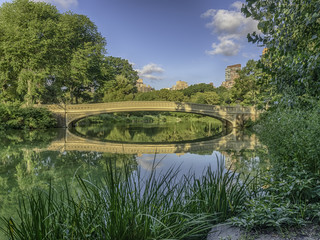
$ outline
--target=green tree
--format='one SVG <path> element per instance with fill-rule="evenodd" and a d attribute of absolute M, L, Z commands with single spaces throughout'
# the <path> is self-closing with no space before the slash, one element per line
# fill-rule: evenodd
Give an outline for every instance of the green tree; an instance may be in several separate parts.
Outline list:
<path fill-rule="evenodd" d="M 135 96 L 134 100 L 139 101 L 152 101 L 156 99 L 156 92 L 158 91 L 153 91 L 151 92 L 138 92 Z"/>
<path fill-rule="evenodd" d="M 61 93 L 64 99 L 72 103 L 78 103 L 80 98 L 81 98 L 88 102 L 92 97 L 93 92 L 98 90 L 99 82 L 102 77 L 102 67 L 105 50 L 105 40 L 98 31 L 96 25 L 87 17 L 83 15 L 74 14 L 70 12 L 61 15 L 60 28 L 61 29 L 59 38 L 63 39 L 63 47 L 61 65 L 57 70 L 59 78 L 57 79 L 56 84 L 64 89 Z"/>
<path fill-rule="evenodd" d="M 232 98 L 233 102 L 240 103 L 247 105 L 254 105 L 270 101 L 270 97 L 271 95 L 272 89 L 269 83 L 270 79 L 270 76 L 262 71 L 262 69 L 258 66 L 258 62 L 253 60 L 249 60 L 244 68 L 239 71 L 239 78 L 235 79 L 235 83 L 231 90 Z"/>
<path fill-rule="evenodd" d="M 245 15 L 259 21 L 258 27 L 261 33 L 256 33 L 248 34 L 249 41 L 260 44 L 268 49 L 264 57 L 265 61 L 261 61 L 266 71 L 272 75 L 272 81 L 277 87 L 281 91 L 291 88 L 299 95 L 307 94 L 311 96 L 318 96 L 320 92 L 320 10 L 320 1 L 316 0 L 246 0 L 246 4 L 243 6 L 242 11 Z"/>
<path fill-rule="evenodd" d="M 30 104 L 34 102 L 39 102 L 41 96 L 45 91 L 45 83 L 52 70 L 57 62 L 57 56 L 59 53 L 59 46 L 55 37 L 58 31 L 57 27 L 59 22 L 59 14 L 57 10 L 54 6 L 41 2 L 36 2 L 25 0 L 16 0 L 11 3 L 4 3 L 0 9 L 0 74 L 1 98 L 5 100 L 23 100 Z"/>
<path fill-rule="evenodd" d="M 44 102 L 57 102 L 62 101 L 77 102 L 80 98 L 90 100 L 93 90 L 98 87 L 98 81 L 101 76 L 101 67 L 105 49 L 105 40 L 98 31 L 94 23 L 89 20 L 86 16 L 82 15 L 74 14 L 70 12 L 60 14 L 54 6 L 41 2 L 37 2 L 25 0 L 15 0 L 11 3 L 4 3 L 0 8 L 0 96 L 3 101 L 23 101 L 28 104 Z"/>
<path fill-rule="evenodd" d="M 214 91 L 214 86 L 210 84 L 200 83 L 201 84 L 196 84 L 192 85 L 187 88 L 183 90 L 184 95 L 190 97 L 198 92 L 203 92 Z"/>
<path fill-rule="evenodd" d="M 117 57 L 116 57 L 109 56 L 104 59 L 104 66 L 106 74 L 111 79 L 118 75 L 122 75 L 123 76 L 131 82 L 131 84 L 135 85 L 137 80 L 139 79 L 137 71 L 133 70 L 132 64 L 130 64 L 128 60 Z"/>
<path fill-rule="evenodd" d="M 91 43 L 86 43 L 83 47 L 74 52 L 72 59 L 70 63 L 71 68 L 70 75 L 71 80 L 69 85 L 68 83 L 71 101 L 72 102 L 79 103 L 79 98 L 83 98 L 81 99 L 88 101 L 93 97 L 91 95 L 95 89 L 96 85 L 95 77 L 99 77 L 99 59 L 100 57 L 91 53 L 95 53 L 96 47 Z M 94 75 L 97 74 L 97 76 Z"/>
<path fill-rule="evenodd" d="M 232 102 L 231 95 L 231 91 L 226 88 L 222 86 L 221 86 L 217 88 L 216 87 L 215 91 L 218 95 L 220 100 L 220 103 L 218 104 L 222 105 L 231 104 Z"/>
<path fill-rule="evenodd" d="M 138 79 L 138 75 L 137 71 L 134 70 L 132 66 L 129 62 L 128 60 L 117 57 L 107 56 L 102 61 L 100 71 L 101 69 L 101 75 L 98 80 L 95 89 L 96 89 L 94 97 L 94 102 L 99 102 L 103 101 L 103 99 L 106 89 L 111 86 L 113 85 L 108 83 L 109 81 L 113 81 L 117 78 L 116 77 L 120 75 L 124 77 L 129 81 L 132 86 L 135 86 Z"/>
<path fill-rule="evenodd" d="M 199 92 L 197 93 L 190 98 L 191 102 L 203 104 L 218 105 L 220 103 L 220 99 L 219 95 L 215 92 Z"/>
<path fill-rule="evenodd" d="M 134 100 L 139 101 L 170 101 L 183 102 L 187 100 L 187 99 L 182 92 L 183 91 L 177 90 L 173 90 L 163 89 L 159 89 L 161 90 L 156 90 L 151 92 L 139 93 L 136 94 Z"/>
<path fill-rule="evenodd" d="M 120 101 L 133 100 L 134 96 L 135 92 L 136 94 L 137 89 L 130 81 L 122 75 L 117 75 L 115 79 L 115 80 L 108 81 L 105 85 L 105 91 L 103 99 L 104 102 L 109 102 Z"/>
<path fill-rule="evenodd" d="M 176 101 L 180 102 L 184 101 L 184 96 L 182 92 L 177 90 L 159 89 L 161 90 L 155 91 L 153 92 L 155 97 L 154 96 L 154 100 L 167 101 Z"/>

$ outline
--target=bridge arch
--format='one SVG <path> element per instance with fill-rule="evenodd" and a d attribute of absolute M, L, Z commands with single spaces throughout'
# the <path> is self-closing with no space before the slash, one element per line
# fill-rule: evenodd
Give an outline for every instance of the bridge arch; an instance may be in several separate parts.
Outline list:
<path fill-rule="evenodd" d="M 204 115 L 219 119 L 220 120 L 231 127 L 239 127 L 249 118 L 255 120 L 257 113 L 253 107 L 227 106 L 223 106 L 200 104 L 179 102 L 157 101 L 127 101 L 123 102 L 116 102 L 102 103 L 84 104 L 62 105 L 46 105 L 44 106 L 53 112 L 57 119 L 59 127 L 70 127 L 72 123 L 89 116 L 107 113 L 128 112 L 154 111 L 161 112 L 179 112 L 192 113 Z"/>
<path fill-rule="evenodd" d="M 67 124 L 67 128 L 70 128 L 75 126 L 76 122 L 80 121 L 80 120 L 91 116 L 95 116 L 103 114 L 112 113 L 131 112 L 177 112 L 190 113 L 197 114 L 214 118 L 222 122 L 223 126 L 225 126 L 228 128 L 232 128 L 233 126 L 231 121 L 218 117 L 210 115 L 197 113 L 196 112 L 192 112 L 174 111 L 166 111 L 150 110 L 128 111 L 124 110 L 122 111 L 118 110 L 120 111 L 112 111 L 114 112 L 106 111 L 102 111 L 97 113 L 93 113 L 84 115 L 80 114 L 76 116 L 72 115 L 72 117 L 76 117 L 74 119 L 70 121 L 70 118 Z M 70 115 L 68 116 L 70 117 Z"/>

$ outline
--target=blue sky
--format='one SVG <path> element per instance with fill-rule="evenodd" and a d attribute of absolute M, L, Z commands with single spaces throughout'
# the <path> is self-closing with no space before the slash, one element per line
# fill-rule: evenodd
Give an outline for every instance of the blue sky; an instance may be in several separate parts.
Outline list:
<path fill-rule="evenodd" d="M 227 66 L 240 63 L 243 67 L 249 59 L 258 59 L 262 52 L 262 48 L 247 42 L 246 33 L 256 30 L 256 23 L 251 19 L 246 19 L 240 12 L 241 2 L 229 0 L 42 0 L 57 6 L 61 13 L 70 10 L 76 13 L 86 15 L 97 25 L 98 29 L 107 40 L 107 55 L 128 59 L 139 73 L 144 82 L 157 89 L 171 87 L 179 80 L 185 81 L 190 85 L 198 83 L 208 83 L 213 82 L 214 86 L 220 86 L 224 78 L 224 71 Z M 0 4 L 6 1 L 0 0 Z"/>

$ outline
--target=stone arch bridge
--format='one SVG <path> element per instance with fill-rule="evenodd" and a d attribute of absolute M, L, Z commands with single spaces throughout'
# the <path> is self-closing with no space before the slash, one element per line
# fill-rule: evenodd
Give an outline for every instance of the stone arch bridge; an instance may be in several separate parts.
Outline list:
<path fill-rule="evenodd" d="M 126 101 L 122 102 L 97 103 L 87 104 L 57 105 L 40 105 L 53 112 L 58 121 L 58 127 L 63 127 L 67 128 L 77 121 L 88 116 L 97 115 L 105 113 L 128 112 L 150 111 L 177 112 L 182 112 L 199 114 L 213 117 L 222 121 L 225 126 L 237 128 L 240 127 L 249 119 L 255 120 L 258 114 L 254 107 L 228 106 L 223 106 L 188 103 L 180 102 L 158 101 Z"/>

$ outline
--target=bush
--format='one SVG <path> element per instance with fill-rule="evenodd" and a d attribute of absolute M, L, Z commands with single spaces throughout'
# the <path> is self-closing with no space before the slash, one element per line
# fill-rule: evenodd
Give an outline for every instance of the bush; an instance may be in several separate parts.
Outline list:
<path fill-rule="evenodd" d="M 51 128 L 55 127 L 57 123 L 51 112 L 49 110 L 42 108 L 22 107 L 18 104 L 14 103 L 15 104 L 2 104 L 0 107 L 0 122 L 1 128 L 8 129 L 6 128 L 21 129 L 38 129 Z"/>
<path fill-rule="evenodd" d="M 320 119 L 319 121 L 320 106 L 318 105 L 306 110 L 298 107 L 294 108 L 284 108 L 280 107 L 275 110 L 265 114 L 260 124 L 262 127 L 259 133 L 260 139 L 265 145 L 267 145 L 272 159 L 287 165 L 287 167 L 301 167 L 315 173 L 320 173 Z"/>
<path fill-rule="evenodd" d="M 260 197 L 257 198 L 247 203 L 247 209 L 239 216 L 233 219 L 236 224 L 250 229 L 259 227 L 260 228 L 270 227 L 279 228 L 294 225 L 299 226 L 311 221 L 320 221 L 320 186 L 320 121 L 319 119 L 320 107 L 319 103 L 311 101 L 307 102 L 300 99 L 292 98 L 286 101 L 286 99 L 271 111 L 265 113 L 256 128 L 261 142 L 267 146 L 270 159 L 271 169 L 262 177 Z"/>

